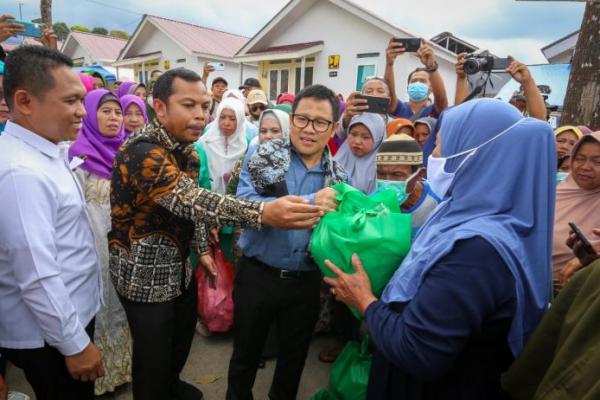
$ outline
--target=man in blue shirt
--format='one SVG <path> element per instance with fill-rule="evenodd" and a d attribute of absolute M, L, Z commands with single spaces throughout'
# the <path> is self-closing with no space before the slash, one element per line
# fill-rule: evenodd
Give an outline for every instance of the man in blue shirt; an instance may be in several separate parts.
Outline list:
<path fill-rule="evenodd" d="M 234 319 L 234 351 L 230 362 L 227 400 L 252 400 L 252 389 L 261 355 L 271 324 L 276 323 L 279 344 L 277 365 L 269 395 L 270 399 L 295 399 L 314 327 L 318 318 L 321 274 L 307 252 L 312 230 L 292 231 L 268 228 L 258 230 L 246 229 L 238 242 L 243 254 L 239 261 L 233 296 L 235 304 Z M 327 146 L 328 141 L 337 127 L 339 115 L 338 101 L 332 90 L 320 85 L 306 87 L 296 97 L 290 118 L 290 144 L 282 139 L 264 143 L 245 161 L 237 193 L 237 197 L 249 200 L 268 202 L 287 194 L 303 197 L 327 211 L 336 209 L 335 191 L 327 186 L 347 180 L 345 172 L 331 159 Z"/>
<path fill-rule="evenodd" d="M 412 121 L 426 117 L 438 117 L 440 113 L 448 107 L 448 101 L 443 79 L 438 70 L 438 65 L 432 48 L 424 39 L 416 54 L 425 68 L 417 68 L 408 75 L 408 90 L 409 102 L 400 101 L 396 94 L 396 87 L 394 69 L 394 64 L 396 57 L 405 53 L 405 49 L 401 44 L 390 39 L 386 52 L 386 59 L 385 78 L 389 85 L 391 101 L 389 111 L 394 116 L 400 118 L 406 118 Z M 434 103 L 429 99 L 432 93 L 434 97 Z"/>

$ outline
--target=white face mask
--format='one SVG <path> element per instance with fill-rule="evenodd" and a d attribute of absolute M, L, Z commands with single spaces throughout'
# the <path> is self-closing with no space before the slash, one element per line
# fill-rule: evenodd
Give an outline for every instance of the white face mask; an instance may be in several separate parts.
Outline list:
<path fill-rule="evenodd" d="M 525 119 L 521 119 L 497 135 L 480 145 L 476 147 L 448 157 L 435 157 L 430 155 L 428 159 L 427 172 L 427 180 L 432 191 L 441 199 L 445 198 L 450 187 L 457 173 L 470 157 L 476 154 L 477 150 L 492 142 L 509 131 Z M 445 167 L 447 160 L 466 155 L 465 159 L 461 162 L 456 170 L 452 173 L 446 172 Z"/>

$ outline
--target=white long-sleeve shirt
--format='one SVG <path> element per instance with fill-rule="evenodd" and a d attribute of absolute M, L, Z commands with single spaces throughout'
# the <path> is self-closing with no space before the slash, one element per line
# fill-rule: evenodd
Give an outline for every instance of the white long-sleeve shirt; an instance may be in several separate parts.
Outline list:
<path fill-rule="evenodd" d="M 90 340 L 84 329 L 96 314 L 101 304 L 102 283 L 93 234 L 90 227 L 82 191 L 69 166 L 66 146 L 57 145 L 14 123 L 8 122 L 0 141 L 0 348 L 23 349 L 44 347 L 44 341 L 65 355 L 78 354 L 89 344 Z"/>

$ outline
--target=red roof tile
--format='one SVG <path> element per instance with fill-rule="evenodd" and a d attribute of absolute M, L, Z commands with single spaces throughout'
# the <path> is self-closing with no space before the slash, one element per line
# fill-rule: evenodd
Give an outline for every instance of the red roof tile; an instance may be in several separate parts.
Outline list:
<path fill-rule="evenodd" d="M 205 27 L 155 16 L 148 16 L 151 20 L 163 29 L 172 37 L 187 49 L 193 52 L 223 57 L 232 58 L 235 54 L 250 38 Z"/>
<path fill-rule="evenodd" d="M 303 50 L 312 47 L 324 44 L 324 41 L 316 41 L 312 42 L 298 43 L 288 45 L 276 46 L 270 47 L 257 51 L 249 53 L 247 54 L 252 54 L 275 53 L 280 53 L 293 52 Z"/>
<path fill-rule="evenodd" d="M 120 52 L 127 43 L 127 40 L 96 34 L 72 31 L 71 34 L 76 41 L 89 53 L 94 60 L 109 60 L 113 61 L 117 59 Z"/>

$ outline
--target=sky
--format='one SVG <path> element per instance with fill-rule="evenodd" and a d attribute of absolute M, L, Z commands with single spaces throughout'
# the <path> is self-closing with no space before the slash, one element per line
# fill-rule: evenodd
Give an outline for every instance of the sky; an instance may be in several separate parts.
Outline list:
<path fill-rule="evenodd" d="M 430 38 L 445 30 L 483 49 L 488 49 L 500 57 L 510 55 L 527 64 L 546 63 L 540 48 L 579 29 L 585 6 L 583 2 L 491 0 L 382 0 L 355 1 L 364 8 L 417 36 Z M 92 28 L 96 26 L 133 32 L 144 13 L 180 20 L 251 37 L 257 32 L 286 4 L 288 0 L 161 0 L 53 0 L 53 18 L 55 22 L 64 21 L 70 26 L 77 24 Z M 39 0 L 0 0 L 0 13 L 10 13 L 18 18 L 19 10 L 18 2 L 22 3 L 23 19 L 30 20 L 39 17 Z"/>

